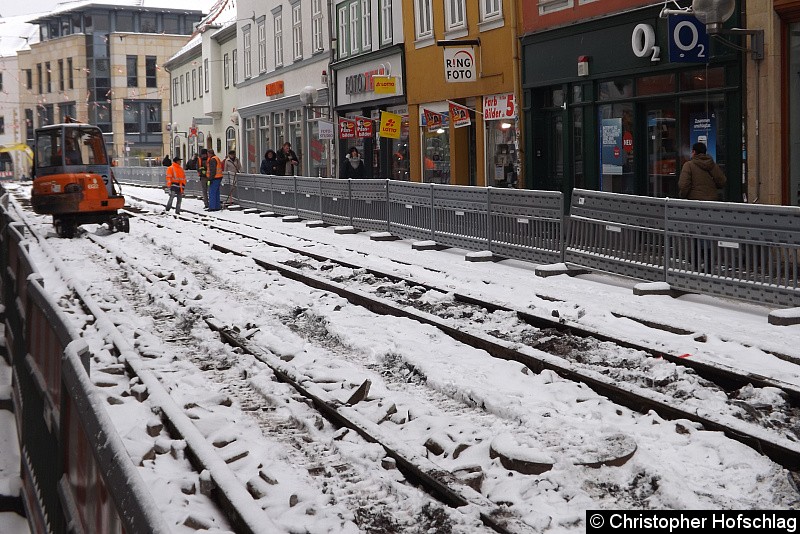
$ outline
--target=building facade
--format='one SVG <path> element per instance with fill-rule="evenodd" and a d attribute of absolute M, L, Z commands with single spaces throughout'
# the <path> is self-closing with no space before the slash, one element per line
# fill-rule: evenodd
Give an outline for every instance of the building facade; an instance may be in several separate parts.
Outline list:
<path fill-rule="evenodd" d="M 29 158 L 21 147 L 26 141 L 26 124 L 20 108 L 21 92 L 20 71 L 17 53 L 38 41 L 38 28 L 25 20 L 29 17 L 0 17 L 0 95 L 0 165 L 0 179 L 8 179 L 21 176 L 30 176 L 31 171 Z"/>
<path fill-rule="evenodd" d="M 191 38 L 165 65 L 170 77 L 170 89 L 169 131 L 171 139 L 171 154 L 178 154 L 186 161 L 203 148 L 213 149 L 222 159 L 231 150 L 240 151 L 241 134 L 238 115 L 236 111 L 237 97 L 235 85 L 239 75 L 237 56 L 236 21 L 237 13 L 235 1 L 230 0 L 216 4 L 212 11 L 200 22 Z"/>
<path fill-rule="evenodd" d="M 530 3 L 523 11 L 522 78 L 526 132 L 526 165 L 529 187 L 570 193 L 573 187 L 657 197 L 677 197 L 680 168 L 691 156 L 691 145 L 704 140 L 710 153 L 729 177 L 720 199 L 742 202 L 747 192 L 744 164 L 750 151 L 742 147 L 748 122 L 745 112 L 744 61 L 736 36 L 708 36 L 705 26 L 692 16 L 659 17 L 662 5 L 638 7 L 629 3 L 572 5 L 572 1 Z M 725 27 L 737 26 L 742 22 L 735 14 Z"/>
<path fill-rule="evenodd" d="M 331 121 L 328 73 L 330 50 L 328 3 L 322 0 L 312 0 L 307 2 L 271 0 L 266 2 L 254 0 L 239 0 L 237 30 L 239 77 L 236 83 L 238 99 L 238 111 L 243 142 L 243 161 L 248 172 L 258 173 L 261 161 L 268 149 L 279 151 L 284 143 L 289 142 L 301 164 L 292 170 L 297 175 L 331 177 Z"/>
<path fill-rule="evenodd" d="M 365 166 L 364 178 L 385 178 L 409 180 L 409 147 L 408 108 L 406 98 L 406 69 L 402 18 L 403 10 L 402 2 L 387 0 L 376 2 L 357 0 L 335 1 L 333 19 L 335 31 L 334 61 L 331 65 L 335 90 L 336 134 L 340 177 L 343 165 L 348 165 L 346 156 L 353 147 L 359 150 Z M 380 137 L 379 126 L 382 112 L 392 113 L 401 117 L 400 138 Z"/>
<path fill-rule="evenodd" d="M 25 138 L 32 144 L 33 128 L 64 121 L 67 117 L 97 125 L 106 135 L 112 158 L 120 162 L 125 158 L 161 159 L 169 146 L 166 112 L 170 101 L 169 74 L 161 66 L 185 43 L 202 14 L 194 10 L 162 8 L 155 9 L 145 0 L 137 6 L 86 3 L 70 4 L 31 21 L 39 25 L 40 41 L 18 54 L 22 97 L 20 111 L 29 126 Z"/>
<path fill-rule="evenodd" d="M 406 63 L 409 71 L 406 82 L 409 114 L 409 145 L 411 157 L 410 173 L 412 180 L 418 181 L 464 185 L 513 187 L 518 184 L 521 170 L 521 132 L 517 90 L 519 66 L 517 22 L 517 2 L 510 0 L 487 0 L 482 2 L 415 0 L 405 3 L 414 10 L 403 18 L 406 38 Z"/>

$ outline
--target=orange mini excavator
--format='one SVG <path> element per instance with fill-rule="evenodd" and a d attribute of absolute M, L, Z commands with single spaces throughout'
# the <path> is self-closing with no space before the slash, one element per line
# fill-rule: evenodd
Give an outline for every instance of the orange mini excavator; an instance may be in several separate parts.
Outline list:
<path fill-rule="evenodd" d="M 102 132 L 98 127 L 79 123 L 62 123 L 43 127 L 35 130 L 35 157 L 33 174 L 34 178 L 31 201 L 34 211 L 39 214 L 49 214 L 53 216 L 53 223 L 58 237 L 73 238 L 79 225 L 92 223 L 107 224 L 111 231 L 129 232 L 129 216 L 117 212 L 125 205 L 125 198 L 120 194 L 118 185 L 114 179 L 108 157 Z"/>

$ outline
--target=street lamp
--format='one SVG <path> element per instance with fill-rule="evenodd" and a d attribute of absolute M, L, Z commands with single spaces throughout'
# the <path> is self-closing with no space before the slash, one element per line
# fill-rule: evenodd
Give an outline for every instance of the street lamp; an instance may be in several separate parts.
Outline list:
<path fill-rule="evenodd" d="M 303 167 L 307 176 L 311 176 L 311 129 L 310 120 L 312 115 L 311 111 L 319 96 L 318 91 L 315 87 L 309 85 L 304 87 L 299 94 L 300 100 L 304 107 L 304 124 L 303 135 L 304 139 L 303 154 Z"/>

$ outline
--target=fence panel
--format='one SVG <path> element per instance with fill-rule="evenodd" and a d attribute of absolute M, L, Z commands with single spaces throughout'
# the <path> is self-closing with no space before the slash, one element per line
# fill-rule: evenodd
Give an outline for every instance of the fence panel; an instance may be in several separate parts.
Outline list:
<path fill-rule="evenodd" d="M 425 184 L 388 181 L 388 198 L 389 232 L 400 237 L 423 240 L 432 240 L 432 218 L 433 214 L 432 203 L 432 196 L 433 184 Z"/>
<path fill-rule="evenodd" d="M 573 192 L 568 227 L 568 235 L 564 256 L 566 262 L 594 269 L 650 281 L 664 281 L 665 249 L 664 221 L 666 200 L 654 198 L 575 189 Z"/>
<path fill-rule="evenodd" d="M 339 226 L 352 225 L 350 214 L 351 207 L 350 190 L 350 180 L 344 180 L 324 178 L 320 178 L 321 204 L 321 219 L 327 224 Z"/>
<path fill-rule="evenodd" d="M 388 196 L 388 180 L 376 179 L 365 179 L 363 180 L 347 180 L 350 184 L 351 207 L 352 225 L 359 229 L 383 232 L 389 231 Z"/>
<path fill-rule="evenodd" d="M 791 207 L 680 200 L 670 200 L 667 205 L 667 228 L 670 255 L 667 267 L 667 283 L 678 289 L 706 293 L 786 306 L 800 306 L 800 288 L 797 283 L 800 259 L 800 208 Z"/>
<path fill-rule="evenodd" d="M 559 192 L 536 191 L 498 188 L 489 188 L 489 227 L 490 251 L 499 256 L 540 263 L 557 263 L 563 261 L 563 194 Z"/>
<path fill-rule="evenodd" d="M 433 240 L 444 245 L 471 250 L 489 250 L 487 223 L 488 219 L 488 188 L 461 186 L 449 186 L 433 185 L 433 215 L 432 220 Z"/>
<path fill-rule="evenodd" d="M 312 177 L 296 177 L 296 191 L 297 215 L 302 218 L 308 220 L 317 220 L 321 219 L 321 200 L 320 179 Z"/>
<path fill-rule="evenodd" d="M 296 199 L 296 188 L 295 177 L 291 176 L 272 176 L 273 212 L 283 215 L 297 216 Z"/>

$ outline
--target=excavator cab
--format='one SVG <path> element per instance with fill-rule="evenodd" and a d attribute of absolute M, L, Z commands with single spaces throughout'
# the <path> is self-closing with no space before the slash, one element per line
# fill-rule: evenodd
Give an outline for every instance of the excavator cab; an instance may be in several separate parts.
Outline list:
<path fill-rule="evenodd" d="M 129 217 L 117 212 L 124 207 L 125 201 L 113 176 L 101 130 L 93 125 L 74 123 L 63 123 L 35 129 L 35 143 L 34 178 L 31 202 L 35 212 L 41 214 L 51 214 L 56 232 L 60 237 L 72 238 L 80 224 L 107 224 L 111 231 L 129 232 Z"/>

